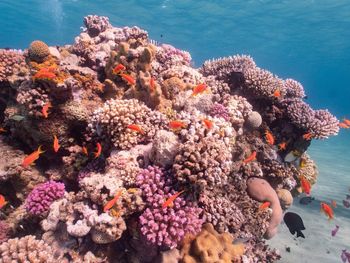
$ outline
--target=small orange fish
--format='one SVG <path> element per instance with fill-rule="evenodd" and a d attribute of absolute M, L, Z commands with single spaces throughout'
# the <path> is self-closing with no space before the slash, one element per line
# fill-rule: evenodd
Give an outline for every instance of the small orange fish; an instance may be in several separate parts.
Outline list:
<path fill-rule="evenodd" d="M 305 140 L 311 140 L 313 136 L 312 133 L 309 132 L 309 133 L 304 134 L 303 137 Z"/>
<path fill-rule="evenodd" d="M 122 79 L 128 83 L 130 85 L 135 85 L 136 83 L 135 79 L 131 76 L 127 74 L 121 73 L 122 74 L 118 74 L 122 77 Z"/>
<path fill-rule="evenodd" d="M 253 151 L 251 155 L 249 157 L 242 161 L 245 163 L 248 163 L 256 159 L 257 152 L 255 151 Z"/>
<path fill-rule="evenodd" d="M 2 132 L 6 132 L 6 130 L 4 128 L 0 127 L 0 134 Z"/>
<path fill-rule="evenodd" d="M 300 177 L 301 185 L 302 188 L 304 193 L 305 192 L 308 195 L 310 195 L 311 190 L 311 186 L 309 181 L 307 180 L 302 176 Z"/>
<path fill-rule="evenodd" d="M 273 145 L 274 145 L 275 141 L 274 137 L 272 133 L 270 131 L 266 130 L 265 135 L 266 139 L 268 143 L 268 144 Z"/>
<path fill-rule="evenodd" d="M 60 147 L 58 139 L 56 135 L 54 135 L 54 137 L 53 148 L 55 152 L 59 152 L 58 151 Z"/>
<path fill-rule="evenodd" d="M 150 79 L 150 86 L 151 92 L 154 92 L 156 88 L 155 80 L 152 76 Z"/>
<path fill-rule="evenodd" d="M 42 146 L 40 145 L 37 150 L 32 153 L 26 157 L 24 159 L 22 163 L 22 166 L 26 168 L 27 167 L 32 164 L 39 158 L 40 154 L 45 152 L 46 151 L 42 151 L 41 148 Z"/>
<path fill-rule="evenodd" d="M 278 145 L 279 150 L 286 150 L 287 143 L 286 142 L 282 142 L 279 144 Z"/>
<path fill-rule="evenodd" d="M 33 80 L 44 80 L 42 79 L 52 80 L 57 77 L 56 76 L 55 73 L 51 72 L 54 71 L 50 68 L 43 68 L 41 69 L 37 72 L 36 73 L 33 77 Z"/>
<path fill-rule="evenodd" d="M 280 89 L 279 91 L 278 89 L 274 91 L 273 96 L 277 98 L 279 98 L 281 95 Z"/>
<path fill-rule="evenodd" d="M 332 199 L 331 204 L 335 209 L 337 206 L 337 204 L 335 200 L 333 200 Z"/>
<path fill-rule="evenodd" d="M 328 204 L 321 202 L 321 212 L 323 211 L 328 218 L 328 220 L 334 219 L 334 214 L 333 210 Z"/>
<path fill-rule="evenodd" d="M 123 192 L 123 190 L 119 190 L 115 196 L 114 198 L 107 202 L 103 209 L 104 212 L 106 212 L 114 206 L 114 205 L 122 194 Z"/>
<path fill-rule="evenodd" d="M 195 88 L 194 86 L 193 93 L 192 92 L 191 96 L 195 96 L 199 94 L 204 92 L 207 88 L 206 84 L 204 83 L 200 83 L 202 84 L 198 84 Z"/>
<path fill-rule="evenodd" d="M 269 207 L 271 204 L 271 203 L 267 201 L 263 203 L 259 206 L 259 210 L 263 210 Z"/>
<path fill-rule="evenodd" d="M 82 150 L 83 154 L 86 154 L 84 155 L 88 156 L 88 151 L 86 147 L 84 146 L 82 146 Z"/>
<path fill-rule="evenodd" d="M 100 143 L 98 143 L 96 144 L 97 150 L 98 151 L 94 152 L 95 158 L 97 158 L 101 155 L 102 149 L 102 147 Z"/>
<path fill-rule="evenodd" d="M 208 119 L 203 119 L 203 122 L 206 128 L 208 129 L 212 129 L 213 127 L 213 122 Z"/>
<path fill-rule="evenodd" d="M 349 120 L 345 118 L 343 119 L 343 123 L 344 123 L 349 126 L 350 126 L 350 120 Z"/>
<path fill-rule="evenodd" d="M 50 102 L 46 102 L 48 103 L 45 103 L 42 109 L 42 115 L 45 117 L 43 118 L 48 118 L 48 109 L 52 107 L 52 106 Z"/>
<path fill-rule="evenodd" d="M 0 195 L 0 209 L 2 209 L 7 203 L 7 201 L 6 201 L 4 196 L 1 194 Z"/>
<path fill-rule="evenodd" d="M 345 123 L 342 122 L 338 124 L 339 127 L 348 129 L 349 127 L 350 129 L 350 126 L 349 126 Z"/>
<path fill-rule="evenodd" d="M 131 194 L 138 192 L 138 188 L 131 188 L 127 189 L 128 194 L 129 193 L 133 193 Z"/>
<path fill-rule="evenodd" d="M 142 134 L 144 134 L 144 132 L 142 128 L 139 126 L 141 125 L 131 124 L 127 126 L 127 128 Z"/>
<path fill-rule="evenodd" d="M 162 207 L 163 209 L 169 206 L 170 207 L 174 206 L 173 205 L 173 202 L 178 196 L 182 194 L 185 190 L 183 190 L 181 191 L 176 193 L 168 198 L 162 205 Z"/>
<path fill-rule="evenodd" d="M 123 65 L 121 64 L 119 64 L 113 69 L 113 73 L 116 74 L 117 74 L 121 71 L 123 71 L 127 68 Z"/>
<path fill-rule="evenodd" d="M 175 120 L 174 121 L 170 121 L 169 123 L 169 127 L 173 130 L 179 130 L 179 129 L 187 127 L 186 126 L 186 125 L 183 121 Z"/>

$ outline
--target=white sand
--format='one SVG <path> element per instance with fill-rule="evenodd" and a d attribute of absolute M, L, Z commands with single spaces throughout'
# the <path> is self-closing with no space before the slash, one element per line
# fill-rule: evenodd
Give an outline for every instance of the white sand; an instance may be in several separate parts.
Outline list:
<path fill-rule="evenodd" d="M 342 262 L 340 256 L 343 249 L 350 250 L 350 208 L 343 207 L 342 200 L 349 194 L 350 180 L 350 131 L 341 131 L 340 136 L 325 141 L 315 142 L 308 152 L 316 162 L 320 172 L 317 184 L 312 189 L 311 195 L 316 199 L 307 205 L 299 205 L 299 198 L 295 198 L 293 206 L 288 209 L 289 212 L 294 212 L 300 215 L 303 220 L 306 230 L 303 231 L 306 239 L 293 237 L 284 222 L 280 226 L 278 235 L 268 242 L 271 246 L 280 250 L 282 258 L 279 262 L 288 263 L 323 263 Z M 334 210 L 335 216 L 334 220 L 328 221 L 326 216 L 320 212 L 320 202 L 330 202 L 335 199 L 338 205 Z M 339 224 L 340 228 L 335 237 L 331 237 L 331 231 L 336 227 L 334 226 Z M 290 247 L 290 252 L 286 252 L 286 247 Z"/>

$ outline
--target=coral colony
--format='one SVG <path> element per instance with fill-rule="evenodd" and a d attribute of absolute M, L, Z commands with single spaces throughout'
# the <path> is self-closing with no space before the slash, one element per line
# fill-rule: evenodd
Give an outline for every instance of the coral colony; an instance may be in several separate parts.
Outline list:
<path fill-rule="evenodd" d="M 315 184 L 318 173 L 315 164 L 305 152 L 313 139 L 323 139 L 339 133 L 339 121 L 329 111 L 312 109 L 304 100 L 305 92 L 301 84 L 291 79 L 284 80 L 266 70 L 259 68 L 250 56 L 240 55 L 207 61 L 198 69 L 191 67 L 191 54 L 166 44 L 160 44 L 149 39 L 147 32 L 137 27 L 114 28 L 107 18 L 91 15 L 84 18 L 85 28 L 72 45 L 49 47 L 42 41 L 33 41 L 27 50 L 0 50 L 0 145 L 2 157 L 0 163 L 0 262 L 273 262 L 280 258 L 279 252 L 268 247 L 263 240 L 273 238 L 282 219 L 283 213 L 291 204 L 294 197 L 303 191 L 302 181 L 309 186 Z"/>

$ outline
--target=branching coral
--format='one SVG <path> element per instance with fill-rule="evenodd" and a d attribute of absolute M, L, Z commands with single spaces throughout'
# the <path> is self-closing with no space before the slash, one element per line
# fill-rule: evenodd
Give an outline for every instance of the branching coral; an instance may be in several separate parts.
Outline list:
<path fill-rule="evenodd" d="M 284 85 L 286 89 L 286 97 L 289 98 L 304 98 L 306 95 L 303 86 L 297 81 L 293 79 L 285 79 L 284 81 Z"/>
<path fill-rule="evenodd" d="M 28 71 L 28 70 L 25 63 L 23 54 L 19 51 L 14 50 L 10 50 L 0 49 L 0 82 L 6 81 L 10 81 L 11 76 L 16 75 L 17 79 L 20 76 L 24 76 Z"/>

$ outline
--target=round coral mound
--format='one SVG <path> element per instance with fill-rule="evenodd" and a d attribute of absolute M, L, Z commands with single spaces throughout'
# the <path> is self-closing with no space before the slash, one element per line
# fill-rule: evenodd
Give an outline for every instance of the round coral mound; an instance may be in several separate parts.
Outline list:
<path fill-rule="evenodd" d="M 31 42 L 28 52 L 29 58 L 32 60 L 40 62 L 44 60 L 50 53 L 48 45 L 42 41 L 38 40 Z"/>

